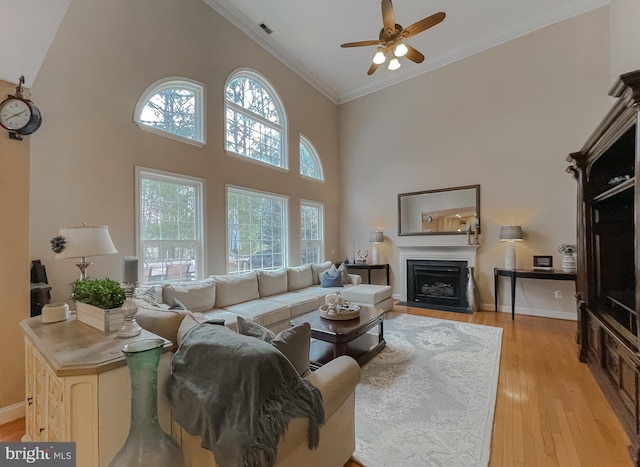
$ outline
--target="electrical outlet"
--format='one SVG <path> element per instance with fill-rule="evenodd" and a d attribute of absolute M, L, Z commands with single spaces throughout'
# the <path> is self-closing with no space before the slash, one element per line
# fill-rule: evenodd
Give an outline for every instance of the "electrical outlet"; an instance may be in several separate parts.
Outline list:
<path fill-rule="evenodd" d="M 555 298 L 558 299 L 562 299 L 563 297 L 563 292 L 559 290 L 556 290 L 555 293 Z"/>

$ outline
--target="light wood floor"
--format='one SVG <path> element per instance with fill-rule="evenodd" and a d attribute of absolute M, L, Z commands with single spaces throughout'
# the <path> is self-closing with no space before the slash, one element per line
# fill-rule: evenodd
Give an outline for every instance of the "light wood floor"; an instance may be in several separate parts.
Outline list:
<path fill-rule="evenodd" d="M 484 311 L 470 315 L 396 306 L 394 311 L 494 326 L 503 327 L 503 336 L 498 391 L 491 447 L 490 467 L 542 466 L 573 467 L 633 467 L 627 449 L 629 439 L 586 366 L 578 361 L 575 340 L 576 322 L 524 316 L 519 316 L 512 322 L 509 314 Z M 24 418 L 0 426 L 0 441 L 19 441 L 24 432 Z M 344 467 L 358 467 L 358 463 L 350 461 Z"/>

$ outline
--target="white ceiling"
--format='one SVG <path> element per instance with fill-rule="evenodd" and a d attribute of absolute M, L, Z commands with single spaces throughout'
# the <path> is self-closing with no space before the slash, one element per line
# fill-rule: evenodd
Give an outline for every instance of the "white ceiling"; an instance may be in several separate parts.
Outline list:
<path fill-rule="evenodd" d="M 554 23 L 608 4 L 607 0 L 394 0 L 395 21 L 405 27 L 438 11 L 443 11 L 448 15 L 442 23 L 406 41 L 427 57 L 420 65 L 401 58 L 402 68 L 391 73 L 383 64 L 373 76 L 366 75 L 376 47 L 341 48 L 340 43 L 376 39 L 382 26 L 380 0 L 203 0 L 335 102 L 342 103 L 431 70 Z M 0 79 L 17 83 L 19 76 L 24 74 L 27 88 L 32 85 L 71 0 L 0 0 Z M 259 26 L 263 22 L 274 31 L 268 36 Z"/>
<path fill-rule="evenodd" d="M 272 53 L 336 103 L 342 103 L 439 67 L 557 22 L 608 4 L 608 0 L 394 0 L 395 21 L 404 27 L 439 11 L 444 11 L 447 16 L 443 22 L 407 40 L 409 44 L 423 53 L 427 59 L 420 65 L 401 58 L 401 69 L 391 72 L 383 64 L 371 77 L 366 74 L 376 47 L 340 48 L 341 43 L 377 39 L 382 23 L 380 0 L 203 0 Z M 265 24 L 274 32 L 268 36 L 259 26 L 260 22 Z"/>

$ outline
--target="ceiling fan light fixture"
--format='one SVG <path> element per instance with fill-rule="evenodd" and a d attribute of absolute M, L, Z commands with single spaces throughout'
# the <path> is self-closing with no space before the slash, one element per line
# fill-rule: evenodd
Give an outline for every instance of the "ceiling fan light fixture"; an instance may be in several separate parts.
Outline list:
<path fill-rule="evenodd" d="M 385 62 L 386 58 L 386 57 L 382 49 L 383 48 L 378 48 L 378 49 L 373 58 L 373 63 L 380 65 L 381 64 Z"/>
<path fill-rule="evenodd" d="M 394 51 L 394 55 L 397 57 L 401 57 L 406 55 L 408 51 L 407 47 L 403 42 L 399 42 L 395 48 Z"/>
<path fill-rule="evenodd" d="M 391 59 L 388 66 L 388 69 L 392 71 L 399 69 L 401 65 L 398 59 L 394 57 L 394 58 Z"/>

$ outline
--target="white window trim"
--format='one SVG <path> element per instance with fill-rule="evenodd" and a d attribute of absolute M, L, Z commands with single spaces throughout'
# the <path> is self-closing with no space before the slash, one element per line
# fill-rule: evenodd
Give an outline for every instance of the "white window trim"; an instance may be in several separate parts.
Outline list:
<path fill-rule="evenodd" d="M 245 161 L 249 161 L 269 168 L 289 172 L 288 143 L 288 121 L 285 107 L 279 94 L 267 78 L 258 72 L 249 68 L 240 68 L 235 70 L 228 76 L 223 89 L 223 98 L 225 103 L 223 119 L 224 125 L 223 131 L 224 135 L 223 144 L 223 149 L 227 155 L 235 157 Z M 239 77 L 246 77 L 259 82 L 270 94 L 279 112 L 281 121 L 280 126 L 282 133 L 282 166 L 278 166 L 256 159 L 243 155 L 227 149 L 227 132 L 226 128 L 227 122 L 227 107 L 250 116 L 263 124 L 275 129 L 279 128 L 274 123 L 257 114 L 249 112 L 245 108 L 227 100 L 226 95 L 226 90 L 230 82 L 234 79 Z"/>
<path fill-rule="evenodd" d="M 305 206 L 318 207 L 320 210 L 321 216 L 319 229 L 321 233 L 320 248 L 320 257 L 319 262 L 323 262 L 326 258 L 325 243 L 325 238 L 326 234 L 325 229 L 325 204 L 320 202 L 303 199 L 300 199 L 300 208 L 299 212 L 300 220 L 300 233 L 299 231 L 300 239 L 300 260 L 302 260 L 302 245 L 304 241 L 302 238 L 302 207 Z"/>
<path fill-rule="evenodd" d="M 206 113 L 204 107 L 204 102 L 206 102 L 206 92 L 204 84 L 187 78 L 179 77 L 169 77 L 158 80 L 147 87 L 141 95 L 136 104 L 134 111 L 134 121 L 140 129 L 148 132 L 199 147 L 206 145 L 205 123 L 206 119 Z M 194 91 L 196 102 L 195 108 L 196 116 L 196 139 L 192 139 L 153 127 L 145 124 L 140 121 L 141 114 L 148 100 L 161 91 L 176 87 L 184 88 Z"/>
<path fill-rule="evenodd" d="M 142 177 L 147 178 L 177 183 L 188 182 L 196 184 L 199 188 L 196 195 L 199 199 L 198 225 L 197 229 L 200 240 L 199 253 L 200 251 L 200 261 L 197 261 L 196 278 L 199 279 L 206 277 L 207 250 L 206 234 L 204 214 L 206 212 L 205 205 L 205 180 L 200 178 L 139 166 L 135 166 L 135 253 L 138 258 L 143 258 L 143 250 L 140 235 L 141 230 L 140 223 L 140 191 Z M 138 261 L 138 277 L 144 277 L 144 261 Z"/>
<path fill-rule="evenodd" d="M 230 184 L 225 184 L 225 210 L 228 211 L 229 202 L 229 198 L 228 194 L 230 189 L 244 192 L 261 196 L 275 198 L 279 200 L 283 199 L 284 203 L 285 215 L 283 219 L 283 227 L 285 244 L 286 248 L 283 252 L 283 267 L 288 267 L 290 259 L 290 250 L 291 248 L 289 227 L 290 229 L 290 196 L 283 194 L 263 191 Z M 226 264 L 230 245 L 228 235 L 229 230 L 228 217 L 228 213 L 225 216 L 225 239 L 225 264 Z M 230 273 L 227 269 L 226 274 Z"/>
<path fill-rule="evenodd" d="M 320 178 L 310 177 L 304 174 L 300 173 L 301 177 L 305 179 L 310 180 L 321 183 L 325 182 L 324 172 L 320 157 L 315 147 L 307 137 L 302 133 L 300 133 L 299 136 L 300 145 L 305 144 L 309 153 L 316 163 L 320 174 Z M 299 152 L 299 160 L 301 156 Z M 300 168 L 301 171 L 301 165 Z"/>

